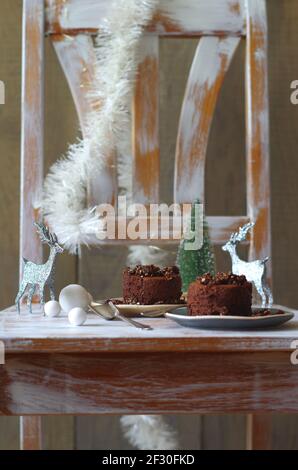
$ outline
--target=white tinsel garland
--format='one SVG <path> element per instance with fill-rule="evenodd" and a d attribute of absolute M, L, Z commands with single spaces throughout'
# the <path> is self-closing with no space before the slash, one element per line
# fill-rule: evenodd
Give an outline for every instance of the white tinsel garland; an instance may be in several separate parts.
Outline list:
<path fill-rule="evenodd" d="M 65 157 L 53 165 L 45 181 L 42 202 L 42 210 L 48 222 L 57 235 L 61 243 L 71 252 L 75 252 L 81 244 L 89 244 L 91 236 L 99 231 L 100 223 L 94 211 L 85 208 L 87 183 L 90 175 L 94 178 L 101 172 L 111 149 L 116 148 L 123 157 L 127 156 L 127 146 L 128 138 L 127 125 L 129 121 L 129 106 L 137 65 L 137 48 L 144 28 L 151 19 L 158 0 L 117 0 L 112 6 L 109 15 L 95 40 L 95 50 L 96 62 L 94 66 L 94 79 L 90 92 L 90 98 L 94 109 L 87 118 L 85 133 L 85 138 L 70 146 Z M 125 177 L 125 185 L 129 186 L 128 177 Z M 129 167 L 122 160 L 121 166 Z M 93 105 L 100 102 L 100 106 Z"/>
<path fill-rule="evenodd" d="M 91 103 L 100 103 L 101 107 L 93 107 L 94 111 L 88 116 L 84 139 L 78 140 L 76 144 L 70 146 L 65 157 L 53 165 L 45 181 L 42 202 L 43 213 L 51 227 L 56 233 L 61 243 L 71 252 L 75 253 L 81 244 L 89 244 L 92 236 L 100 230 L 100 222 L 94 210 L 85 208 L 87 182 L 91 174 L 93 178 L 103 169 L 111 148 L 116 148 L 118 153 L 118 184 L 129 199 L 131 195 L 131 159 L 128 136 L 129 106 L 136 69 L 137 48 L 144 28 L 153 16 L 158 0 L 118 0 L 113 3 L 110 16 L 106 20 L 105 25 L 95 39 L 95 51 L 96 63 L 94 64 L 95 76 L 90 92 Z M 178 447 L 174 434 L 161 416 L 141 416 L 123 416 L 121 420 L 127 437 L 131 444 L 141 449 L 174 449 Z M 166 252 L 155 247 L 134 246 L 130 248 L 129 264 L 144 263 L 142 264 L 161 263 L 165 258 Z"/>
<path fill-rule="evenodd" d="M 121 422 L 125 435 L 132 445 L 142 450 L 173 450 L 178 449 L 178 447 L 175 433 L 169 427 L 161 416 L 157 415 L 134 415 L 130 416 L 125 416 L 121 418 Z"/>

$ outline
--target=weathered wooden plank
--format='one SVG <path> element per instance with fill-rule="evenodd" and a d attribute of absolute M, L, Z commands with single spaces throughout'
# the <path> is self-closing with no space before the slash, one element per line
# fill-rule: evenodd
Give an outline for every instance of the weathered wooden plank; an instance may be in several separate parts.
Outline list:
<path fill-rule="evenodd" d="M 91 37 L 85 34 L 80 34 L 73 37 L 72 36 L 61 34 L 63 35 L 55 35 L 51 37 L 53 44 L 66 77 L 75 103 L 81 127 L 82 133 L 86 135 L 86 121 L 88 113 L 94 108 L 98 107 L 99 103 L 93 103 L 89 96 L 94 74 L 94 65 L 95 57 L 93 43 Z M 116 199 L 117 185 L 115 158 L 115 153 L 112 149 L 105 161 L 104 165 L 100 173 L 95 178 L 92 174 L 88 182 L 88 205 L 93 206 L 98 203 L 114 203 Z"/>
<path fill-rule="evenodd" d="M 86 98 L 93 78 L 93 66 L 95 58 L 93 43 L 91 37 L 82 33 L 73 37 L 65 35 L 52 35 L 51 40 L 66 78 L 74 100 L 82 132 L 84 134 L 85 131 L 86 117 L 92 110 L 91 100 Z"/>
<path fill-rule="evenodd" d="M 256 415 L 249 415 L 247 418 L 247 441 L 246 446 L 247 450 L 272 450 L 272 414 L 258 414 Z"/>
<path fill-rule="evenodd" d="M 71 450 L 75 448 L 75 418 L 72 416 L 59 416 L 42 416 L 43 436 L 43 450 Z"/>
<path fill-rule="evenodd" d="M 192 36 L 204 34 L 220 34 L 231 33 L 237 35 L 245 34 L 243 7 L 244 0 L 210 0 L 207 2 L 204 0 L 170 0 L 162 0 L 153 19 L 152 23 L 148 26 L 148 31 L 160 35 L 171 35 L 176 36 L 181 35 L 188 36 Z M 104 18 L 108 15 L 111 4 L 110 0 L 86 0 L 83 2 L 80 0 L 47 0 L 47 33 L 59 33 L 64 32 L 71 33 L 84 30 L 94 31 L 99 27 Z"/>
<path fill-rule="evenodd" d="M 38 216 L 37 209 L 43 182 L 44 132 L 44 3 L 37 0 L 24 0 L 23 7 L 22 90 L 21 144 L 21 174 L 20 243 L 20 276 L 22 275 L 23 263 L 23 257 L 36 262 L 42 262 L 43 254 L 42 246 L 33 226 L 33 222 Z M 23 417 L 20 422 L 21 435 L 20 440 L 22 449 L 41 449 L 41 417 Z"/>
<path fill-rule="evenodd" d="M 298 425 L 298 415 L 296 414 L 291 415 L 287 414 L 279 414 L 277 415 L 273 415 L 272 420 L 273 421 L 272 428 L 272 448 L 278 450 L 297 450 L 298 446 L 298 431 L 297 433 Z"/>
<path fill-rule="evenodd" d="M 183 353 L 117 353 L 105 354 L 99 353 L 87 354 L 27 354 L 7 355 L 5 366 L 1 369 L 0 396 L 0 409 L 2 414 L 10 415 L 43 414 L 132 414 L 136 412 L 143 414 L 202 413 L 294 412 L 298 412 L 298 368 L 290 364 L 288 352 L 239 352 L 220 354 L 214 352 L 207 354 L 184 350 Z M 283 393 L 289 387 L 292 393 Z"/>
<path fill-rule="evenodd" d="M 247 136 L 247 213 L 250 219 L 256 223 L 251 234 L 251 242 L 249 254 L 250 259 L 258 259 L 271 255 L 270 197 L 269 141 L 269 115 L 268 92 L 267 57 L 267 33 L 266 4 L 265 0 L 247 0 L 246 4 L 247 16 L 247 36 L 246 67 L 246 114 Z M 268 268 L 268 277 L 271 273 L 271 266 L 269 261 Z"/>
<path fill-rule="evenodd" d="M 41 416 L 20 416 L 20 428 L 21 432 L 20 437 L 20 444 L 21 450 L 42 450 L 42 423 Z"/>
<path fill-rule="evenodd" d="M 122 322 L 110 323 L 94 315 L 89 315 L 87 323 L 81 328 L 74 328 L 70 326 L 66 314 L 54 319 L 44 317 L 35 306 L 33 317 L 26 313 L 23 307 L 21 320 L 14 307 L 2 313 L 2 328 L 0 332 L 0 340 L 4 341 L 6 353 L 30 353 L 50 352 L 54 353 L 105 352 L 172 352 L 190 351 L 203 352 L 256 351 L 288 351 L 290 360 L 291 344 L 298 337 L 298 315 L 281 329 L 272 329 L 264 331 L 251 330 L 246 332 L 192 329 L 181 327 L 171 320 L 166 318 L 142 319 L 143 322 L 152 325 L 152 331 L 145 331 L 134 328 Z M 275 308 L 284 308 L 279 305 Z"/>
<path fill-rule="evenodd" d="M 178 134 L 176 152 L 175 179 L 174 198 L 175 202 L 191 202 L 198 197 L 204 203 L 204 187 L 205 163 L 208 139 L 210 128 L 219 91 L 240 39 L 231 37 L 227 38 L 203 37 L 200 41 L 193 61 L 187 85 L 181 113 Z"/>
<path fill-rule="evenodd" d="M 245 426 L 246 416 L 239 414 L 233 414 L 231 415 L 207 415 L 202 417 L 202 446 L 204 450 L 241 450 L 245 449 L 246 436 L 245 433 L 246 431 Z"/>
<path fill-rule="evenodd" d="M 105 449 L 114 450 L 131 450 L 133 448 L 125 437 L 121 427 L 120 416 L 104 416 L 79 416 L 75 418 L 76 422 L 76 444 L 75 448 L 79 450 L 107 450 Z M 103 431 L 108 429 L 108 432 Z"/>
<path fill-rule="evenodd" d="M 159 92 L 159 72 L 158 68 L 159 64 L 159 41 L 157 37 L 144 37 L 140 45 L 140 54 L 133 103 L 132 123 L 133 135 L 133 179 L 132 183 L 133 187 L 133 201 L 137 203 L 159 202 Z"/>
<path fill-rule="evenodd" d="M 0 443 L 0 450 L 6 450 L 4 451 L 13 450 L 19 450 L 20 447 L 19 442 L 19 420 L 17 417 L 7 416 L 0 416 L 0 432 L 1 436 Z"/>
<path fill-rule="evenodd" d="M 270 189 L 269 146 L 269 114 L 268 91 L 267 48 L 267 27 L 266 4 L 265 0 L 246 0 L 246 21 L 247 25 L 246 58 L 246 115 L 247 137 L 247 212 L 251 220 L 256 222 L 251 234 L 249 254 L 249 259 L 263 258 L 271 255 Z M 272 420 L 270 416 L 257 415 L 255 416 L 249 415 L 247 426 L 247 445 L 249 449 L 270 449 L 272 444 Z M 267 276 L 270 283 L 271 275 L 271 259 L 267 267 Z"/>
<path fill-rule="evenodd" d="M 23 79 L 22 84 L 21 155 L 21 193 L 20 226 L 20 274 L 22 270 L 22 256 L 39 263 L 42 259 L 42 246 L 33 226 L 33 222 L 37 216 L 36 205 L 40 197 L 43 180 L 43 163 L 44 151 L 43 147 L 44 125 L 44 12 L 44 4 L 38 0 L 25 0 L 23 8 L 23 44 L 22 57 Z"/>

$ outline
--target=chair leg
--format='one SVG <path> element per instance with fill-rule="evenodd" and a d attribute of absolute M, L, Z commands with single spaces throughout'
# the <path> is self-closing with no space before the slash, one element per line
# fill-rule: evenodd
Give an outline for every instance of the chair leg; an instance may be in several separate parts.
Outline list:
<path fill-rule="evenodd" d="M 25 417 L 20 417 L 20 444 L 21 450 L 42 450 L 42 420 L 41 416 L 35 416 L 31 417 L 27 416 Z"/>
<path fill-rule="evenodd" d="M 272 446 L 272 416 L 269 414 L 256 414 L 252 415 L 247 415 L 247 450 L 271 450 Z"/>

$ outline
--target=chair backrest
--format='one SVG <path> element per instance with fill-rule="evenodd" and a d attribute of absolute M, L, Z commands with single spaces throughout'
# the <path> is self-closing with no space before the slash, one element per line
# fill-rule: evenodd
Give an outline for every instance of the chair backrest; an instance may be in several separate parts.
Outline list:
<path fill-rule="evenodd" d="M 246 76 L 247 182 L 247 214 L 239 217 L 208 217 L 212 241 L 216 244 L 224 243 L 232 231 L 248 221 L 254 221 L 255 225 L 250 238 L 249 258 L 260 258 L 271 254 L 270 225 L 269 148 L 267 80 L 267 29 L 265 0 L 179 0 L 160 0 L 160 6 L 142 40 L 142 49 L 133 104 L 133 199 L 142 203 L 158 202 L 159 194 L 158 86 L 159 36 L 180 37 L 200 37 L 187 83 L 180 119 L 177 141 L 175 168 L 174 201 L 180 203 L 190 202 L 197 198 L 204 202 L 204 178 L 206 153 L 209 131 L 219 91 L 238 44 L 243 37 L 246 41 Z M 86 97 L 87 83 L 92 79 L 93 45 L 91 36 L 98 28 L 111 7 L 111 0 L 24 0 L 22 150 L 21 254 L 34 259 L 41 257 L 41 246 L 33 234 L 32 220 L 36 215 L 34 208 L 34 199 L 42 186 L 43 170 L 43 46 L 45 33 L 50 36 L 69 84 L 76 106 L 83 134 L 85 117 L 90 105 Z M 117 181 L 112 153 L 100 180 L 92 181 L 90 195 L 90 203 L 113 202 L 117 198 Z"/>

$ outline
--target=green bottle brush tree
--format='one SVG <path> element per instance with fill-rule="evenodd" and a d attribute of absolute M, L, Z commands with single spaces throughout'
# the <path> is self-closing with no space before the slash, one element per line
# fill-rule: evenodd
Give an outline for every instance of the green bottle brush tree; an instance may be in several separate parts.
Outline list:
<path fill-rule="evenodd" d="M 187 291 L 190 284 L 192 282 L 199 276 L 203 275 L 209 271 L 213 276 L 216 270 L 214 253 L 209 236 L 209 231 L 207 222 L 205 216 L 203 219 L 203 243 L 200 249 L 194 250 L 189 250 L 185 249 L 186 243 L 194 241 L 195 235 L 194 235 L 193 239 L 182 239 L 178 249 L 177 260 L 177 264 L 180 270 L 182 281 L 182 288 L 183 292 Z M 200 200 L 195 200 L 192 205 L 191 216 L 191 222 L 190 227 L 191 231 L 195 231 L 195 204 L 200 204 Z"/>

